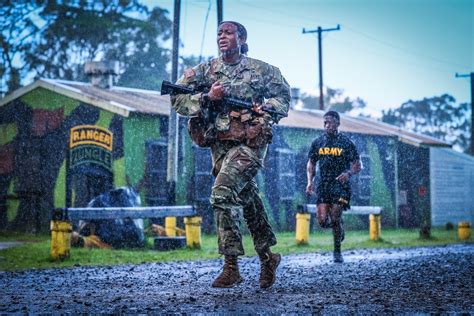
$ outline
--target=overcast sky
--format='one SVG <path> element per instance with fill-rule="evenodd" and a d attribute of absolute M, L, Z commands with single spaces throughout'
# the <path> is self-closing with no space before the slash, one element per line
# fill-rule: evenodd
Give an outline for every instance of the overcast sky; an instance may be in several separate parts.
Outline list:
<path fill-rule="evenodd" d="M 302 34 L 302 29 L 333 28 L 340 24 L 342 30 L 323 33 L 323 63 L 324 85 L 333 88 L 343 89 L 351 98 L 360 97 L 366 101 L 370 112 L 377 113 L 384 109 L 397 107 L 409 99 L 416 100 L 448 93 L 456 98 L 457 102 L 470 102 L 470 86 L 468 78 L 455 78 L 455 73 L 467 74 L 474 70 L 474 0 L 257 0 L 224 0 L 224 20 L 235 20 L 245 25 L 248 31 L 249 56 L 262 60 L 279 67 L 291 86 L 300 88 L 304 91 L 317 93 L 319 84 L 316 34 Z M 200 55 L 202 46 L 202 54 L 208 56 L 217 54 L 216 41 L 217 18 L 216 13 L 216 0 L 182 0 L 180 35 L 183 46 L 180 50 L 181 55 Z M 173 0 L 147 1 L 150 7 L 157 5 L 169 10 L 171 20 L 173 16 Z"/>

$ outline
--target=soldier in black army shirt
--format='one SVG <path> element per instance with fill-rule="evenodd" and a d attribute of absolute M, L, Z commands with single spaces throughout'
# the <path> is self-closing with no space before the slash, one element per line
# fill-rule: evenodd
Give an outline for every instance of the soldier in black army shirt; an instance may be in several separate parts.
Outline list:
<path fill-rule="evenodd" d="M 349 180 L 351 176 L 359 172 L 361 168 L 361 165 L 358 152 L 353 142 L 346 136 L 339 133 L 338 128 L 340 124 L 340 118 L 338 113 L 334 111 L 329 111 L 324 116 L 324 126 L 326 133 L 313 141 L 308 155 L 307 170 L 307 185 L 306 192 L 309 194 L 314 194 L 314 185 L 313 180 L 315 173 L 315 165 L 319 160 L 320 180 L 316 189 L 317 199 L 317 210 L 318 222 L 322 228 L 332 228 L 334 237 L 334 262 L 343 262 L 341 251 L 341 243 L 344 238 L 344 231 L 342 225 L 342 211 L 349 208 L 351 193 Z"/>

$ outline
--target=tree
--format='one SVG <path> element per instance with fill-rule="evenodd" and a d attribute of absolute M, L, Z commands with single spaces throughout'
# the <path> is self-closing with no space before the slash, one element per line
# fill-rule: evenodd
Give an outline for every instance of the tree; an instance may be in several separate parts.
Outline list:
<path fill-rule="evenodd" d="M 1 89 L 0 93 L 5 93 L 8 91 L 12 91 L 20 87 L 21 76 L 25 66 L 13 62 L 18 58 L 20 58 L 29 46 L 29 43 L 40 30 L 33 22 L 31 15 L 34 11 L 36 7 L 35 3 L 30 1 L 6 1 L 0 8 L 0 41 L 2 52 L 0 59 L 0 74 L 2 85 Z M 6 87 L 2 86 L 6 82 Z"/>
<path fill-rule="evenodd" d="M 186 69 L 191 68 L 199 64 L 201 59 L 203 59 L 198 56 L 192 55 L 188 56 L 181 56 L 178 70 L 178 77 L 179 77 L 183 74 Z M 210 57 L 206 59 L 206 60 L 211 58 Z"/>
<path fill-rule="evenodd" d="M 382 121 L 418 133 L 428 135 L 447 142 L 453 144 L 454 148 L 461 151 L 467 151 L 470 140 L 470 116 L 470 107 L 468 103 L 456 104 L 456 100 L 451 96 L 447 94 L 442 95 L 415 101 L 410 100 L 402 104 L 399 108 L 386 111 L 382 111 Z"/>
<path fill-rule="evenodd" d="M 120 61 L 121 75 L 118 83 L 125 86 L 158 90 L 161 80 L 168 78 L 167 65 L 170 60 L 170 52 L 163 45 L 171 36 L 171 21 L 166 10 L 157 7 L 150 10 L 136 0 L 95 1 L 91 0 L 66 0 L 64 1 L 10 1 L 7 6 L 0 9 L 1 42 L 3 50 L 1 74 L 3 80 L 9 82 L 9 92 L 18 87 L 13 83 L 17 81 L 16 73 L 24 80 L 28 77 L 44 77 L 60 79 L 86 81 L 83 68 L 86 61 L 103 59 Z M 22 66 L 15 66 L 14 59 L 19 60 Z"/>
<path fill-rule="evenodd" d="M 343 89 L 333 89 L 328 87 L 324 96 L 325 109 L 337 111 L 341 113 L 349 112 L 355 109 L 361 109 L 367 106 L 364 100 L 360 98 L 352 99 L 348 97 L 343 97 Z M 319 109 L 319 98 L 320 97 L 304 93 L 303 92 L 301 99 L 303 103 L 303 107 L 307 109 Z"/>

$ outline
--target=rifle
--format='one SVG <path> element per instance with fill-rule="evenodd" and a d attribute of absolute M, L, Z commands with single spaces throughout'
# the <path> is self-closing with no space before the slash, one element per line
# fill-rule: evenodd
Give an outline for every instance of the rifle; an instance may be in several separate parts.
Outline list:
<path fill-rule="evenodd" d="M 168 81 L 162 81 L 161 90 L 161 95 L 166 95 L 191 94 L 195 94 L 203 91 L 199 89 L 193 89 L 180 85 L 173 84 Z M 252 110 L 253 106 L 252 102 L 230 97 L 225 97 L 222 99 L 223 105 L 233 108 Z M 263 112 L 264 111 L 270 114 L 283 116 L 287 117 L 286 113 L 283 114 L 272 109 L 263 108 Z"/>

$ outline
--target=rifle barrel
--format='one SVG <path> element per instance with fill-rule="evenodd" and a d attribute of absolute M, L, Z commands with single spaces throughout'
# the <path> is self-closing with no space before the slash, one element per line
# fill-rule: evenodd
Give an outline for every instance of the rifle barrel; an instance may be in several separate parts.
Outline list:
<path fill-rule="evenodd" d="M 163 80 L 161 87 L 161 95 L 165 95 L 170 94 L 168 95 L 187 94 L 192 94 L 200 92 L 200 91 L 179 85 L 174 84 L 168 81 Z M 246 109 L 251 110 L 253 106 L 252 102 L 230 97 L 223 97 L 223 103 L 231 107 L 236 107 L 242 109 Z M 286 116 L 288 115 L 283 114 L 272 109 L 267 109 L 263 110 L 270 114 Z"/>
<path fill-rule="evenodd" d="M 183 94 L 192 94 L 196 92 L 194 89 L 188 88 L 180 85 L 172 84 L 171 82 L 167 81 L 162 81 L 161 90 L 161 95 L 165 95 L 170 94 L 170 95 Z"/>

